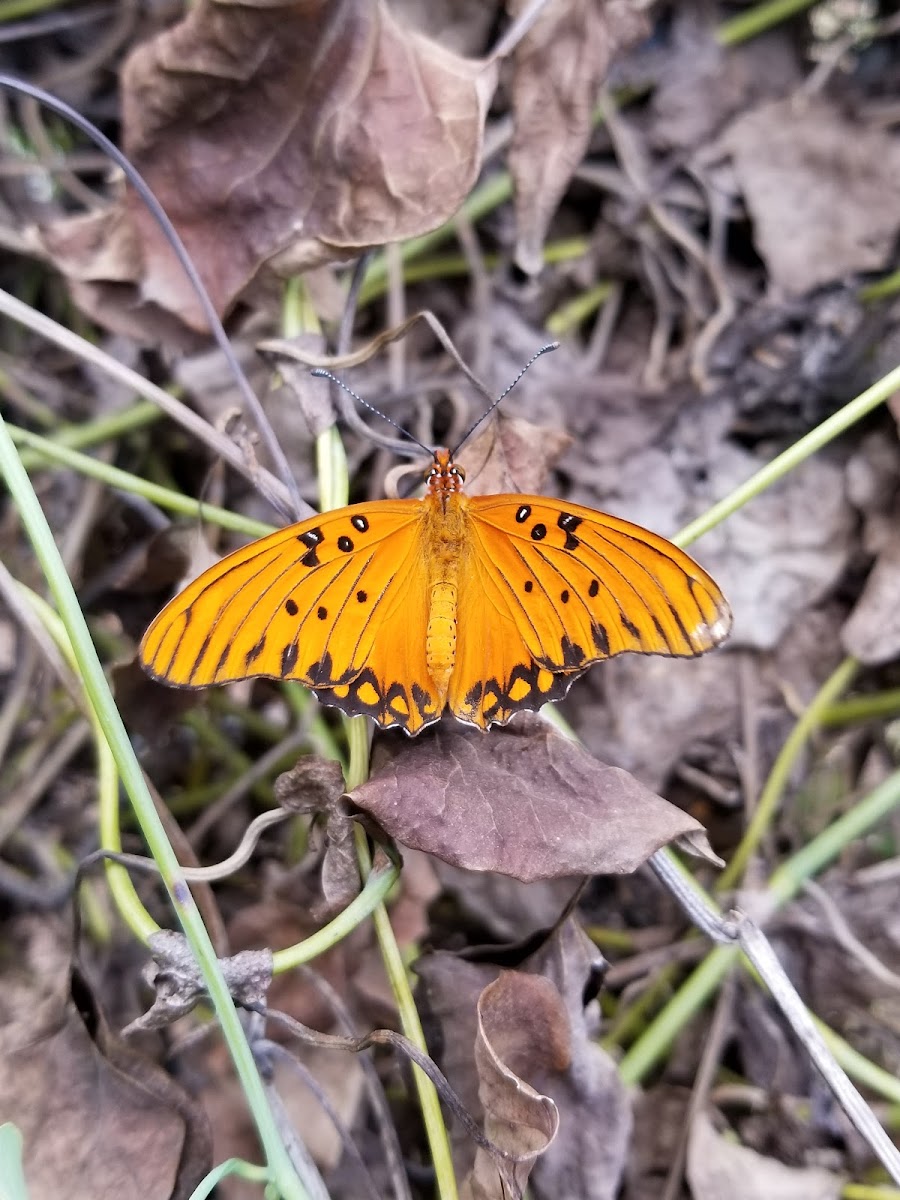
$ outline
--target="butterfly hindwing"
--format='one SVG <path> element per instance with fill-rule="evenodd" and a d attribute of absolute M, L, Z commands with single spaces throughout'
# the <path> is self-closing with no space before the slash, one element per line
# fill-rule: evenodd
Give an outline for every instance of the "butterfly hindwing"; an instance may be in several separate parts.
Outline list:
<path fill-rule="evenodd" d="M 273 533 L 229 555 L 200 576 L 169 603 L 150 626 L 141 644 L 141 661 L 150 674 L 170 684 L 196 687 L 259 676 L 298 680 L 320 691 L 321 698 L 349 712 L 364 712 L 385 725 L 397 724 L 414 730 L 431 719 L 438 702 L 425 664 L 426 586 L 421 543 L 421 504 L 418 500 L 371 502 L 328 512 Z"/>
<path fill-rule="evenodd" d="M 531 495 L 472 497 L 466 507 L 471 535 L 460 587 L 458 659 L 447 701 L 456 716 L 480 726 L 507 720 L 516 710 L 535 708 L 566 693 L 571 682 L 592 663 L 626 651 L 681 656 L 699 655 L 725 638 L 731 623 L 730 610 L 716 584 L 686 553 L 650 531 L 594 510 Z"/>

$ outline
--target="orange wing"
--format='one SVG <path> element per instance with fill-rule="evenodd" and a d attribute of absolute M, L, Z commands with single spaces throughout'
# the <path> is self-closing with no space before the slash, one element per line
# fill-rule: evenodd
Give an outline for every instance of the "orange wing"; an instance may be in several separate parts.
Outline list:
<path fill-rule="evenodd" d="M 631 523 L 591 509 L 533 495 L 471 497 L 466 508 L 470 535 L 460 574 L 457 657 L 447 701 L 454 716 L 482 728 L 507 721 L 518 710 L 536 708 L 565 694 L 572 681 L 594 662 L 628 651 L 679 656 L 698 656 L 724 640 L 731 626 L 731 612 L 723 595 L 709 575 L 685 553 L 665 539 Z"/>
<path fill-rule="evenodd" d="M 412 733 L 439 717 L 438 698 L 427 670 L 425 651 L 427 620 L 427 570 L 422 535 L 423 501 L 376 501 L 331 511 L 275 532 L 225 557 L 176 596 L 154 620 L 141 642 L 140 661 L 150 675 L 171 685 L 197 687 L 260 676 L 297 680 L 315 689 L 321 700 L 351 714 L 366 714 L 385 726 L 398 725 Z"/>

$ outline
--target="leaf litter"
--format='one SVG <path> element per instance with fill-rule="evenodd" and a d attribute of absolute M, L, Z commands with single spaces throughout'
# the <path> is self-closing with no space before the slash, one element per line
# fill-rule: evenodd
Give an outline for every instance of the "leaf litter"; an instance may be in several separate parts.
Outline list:
<path fill-rule="evenodd" d="M 498 391 L 547 338 L 546 320 L 600 281 L 613 289 L 523 381 L 462 459 L 475 490 L 545 490 L 618 513 L 671 535 L 897 363 L 897 301 L 868 297 L 873 275 L 896 270 L 896 37 L 886 6 L 869 6 L 834 35 L 820 32 L 823 5 L 736 47 L 716 38 L 726 6 L 548 3 L 516 46 L 491 57 L 500 11 L 463 5 L 228 5 L 210 0 L 125 38 L 119 79 L 51 29 L 27 37 L 80 74 L 72 90 L 127 148 L 170 210 L 246 361 L 281 335 L 281 281 L 302 270 L 332 346 L 350 258 L 449 221 L 478 180 L 510 169 L 515 201 L 456 220 L 468 279 L 441 272 L 407 284 L 409 307 L 433 306 L 468 360 L 486 366 Z M 360 893 L 355 827 L 405 847 L 402 882 L 388 909 L 405 956 L 416 956 L 429 1045 L 482 1131 L 511 1148 L 510 1192 L 591 1197 L 762 1195 L 830 1196 L 871 1164 L 769 1002 L 749 985 L 738 990 L 720 1072 L 708 1103 L 686 1110 L 708 1022 L 698 1015 L 633 1107 L 602 1037 L 627 1050 L 632 1010 L 657 1011 L 695 957 L 680 914 L 639 865 L 701 820 L 724 858 L 799 712 L 847 651 L 860 659 L 859 698 L 897 689 L 897 424 L 885 412 L 793 472 L 702 539 L 696 553 L 722 585 L 738 617 L 731 648 L 694 662 L 621 658 L 579 680 L 564 708 L 587 753 L 531 718 L 487 737 L 444 727 L 414 741 L 380 739 L 371 780 L 344 799 L 336 767 L 324 789 L 301 771 L 290 829 L 268 831 L 241 871 L 211 890 L 230 955 L 274 952 L 300 943 Z M 150 1004 L 126 935 L 87 937 L 89 984 L 65 985 L 67 953 L 45 951 L 59 869 L 93 837 L 93 763 L 83 751 L 44 783 L 2 849 L 4 1050 L 33 1195 L 70 1186 L 75 1150 L 88 1195 L 124 1194 L 122 1164 L 147 1194 L 181 1195 L 210 1160 L 201 1101 L 214 1127 L 215 1156 L 260 1154 L 222 1046 L 205 1037 L 196 1011 L 116 1052 L 92 994 L 124 1029 Z M 73 303 L 108 350 L 166 383 L 176 377 L 214 426 L 237 398 L 201 337 L 203 317 L 156 229 L 118 181 L 90 175 L 104 206 L 85 215 L 57 182 L 68 144 L 44 161 L 10 109 L 3 134 L 5 160 L 31 173 L 2 175 L 4 238 L 42 279 L 42 304 L 57 314 Z M 290 763 L 253 770 L 301 725 L 309 754 L 333 751 L 334 726 L 314 708 L 296 712 L 269 682 L 183 708 L 150 684 L 126 705 L 146 769 L 180 820 L 239 789 L 195 844 L 209 863 L 227 857 Z M 897 1073 L 895 884 L 873 875 L 894 852 L 891 826 L 851 844 L 816 892 L 786 907 L 768 931 L 805 1000 L 863 1054 Z M 274 1085 L 335 1197 L 434 1192 L 406 1068 L 382 1048 L 369 1063 L 383 1098 L 347 1051 L 285 1044 L 310 1073 L 303 1079 L 274 1053 Z M 172 573 L 152 538 L 161 514 L 60 470 L 36 472 L 39 494 L 80 575 L 100 643 L 125 660 Z M 800 761 L 748 887 L 897 768 L 890 717 L 822 731 Z M 314 1029 L 351 1035 L 398 1023 L 396 1003 L 367 925 L 318 960 L 319 984 L 297 971 L 274 977 L 267 1002 Z M 428 443 L 469 427 L 483 403 L 454 382 L 434 344 L 418 331 L 347 380 Z M 15 624 L 4 619 L 0 780 L 16 801 L 71 718 Z M 3 412 L 38 432 L 107 412 L 93 369 L 25 334 L 3 344 Z M 117 438 L 116 462 L 253 515 L 269 517 L 235 475 L 216 473 L 182 432 L 161 426 Z M 288 386 L 265 397 L 306 498 L 316 499 L 310 434 Z M 472 1195 L 500 1195 L 498 1161 L 454 1126 L 460 1185 Z M 346 435 L 355 500 L 381 493 L 387 459 L 355 431 Z M 14 523 L 0 525 L 2 562 L 35 583 Z M 359 343 L 391 324 L 376 288 L 359 315 Z M 331 410 L 299 376 L 318 432 Z M 172 918 L 144 883 L 140 893 L 163 924 Z M 615 963 L 610 980 L 580 921 Z M 253 370 L 264 392 L 274 383 L 269 357 Z M 575 919 L 556 925 L 586 874 Z M 666 1181 L 686 1143 L 686 1178 Z M 40 892 L 44 915 L 17 925 Z M 347 1146 L 362 1147 L 369 1185 Z M 389 304 L 401 308 L 394 262 Z M 231 1181 L 223 1195 L 259 1194 Z"/>

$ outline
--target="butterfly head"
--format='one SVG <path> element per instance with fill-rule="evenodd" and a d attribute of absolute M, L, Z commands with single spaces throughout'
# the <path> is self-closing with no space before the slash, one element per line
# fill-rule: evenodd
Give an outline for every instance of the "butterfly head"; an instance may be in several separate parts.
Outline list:
<path fill-rule="evenodd" d="M 434 453 L 434 461 L 426 475 L 426 480 L 430 493 L 439 496 L 444 496 L 461 491 L 465 478 L 465 471 L 453 461 L 450 451 L 444 448 L 438 448 Z"/>

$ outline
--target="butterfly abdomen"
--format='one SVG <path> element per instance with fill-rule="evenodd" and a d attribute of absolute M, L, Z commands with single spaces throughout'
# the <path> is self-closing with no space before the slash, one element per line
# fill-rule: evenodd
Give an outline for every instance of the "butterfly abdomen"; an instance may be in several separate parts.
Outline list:
<path fill-rule="evenodd" d="M 443 695 L 446 691 L 456 658 L 457 610 L 457 589 L 455 583 L 439 582 L 432 587 L 429 599 L 429 617 L 426 636 L 426 660 L 430 676 Z"/>

